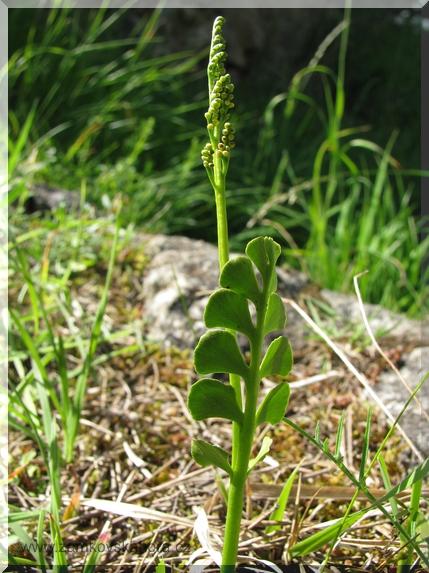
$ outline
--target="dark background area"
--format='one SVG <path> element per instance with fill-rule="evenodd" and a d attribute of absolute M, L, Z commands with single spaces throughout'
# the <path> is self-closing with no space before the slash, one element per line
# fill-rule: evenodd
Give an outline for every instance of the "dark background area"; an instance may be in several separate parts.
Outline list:
<path fill-rule="evenodd" d="M 353 9 L 352 14 L 346 65 L 346 122 L 351 125 L 370 124 L 373 128 L 372 139 L 383 146 L 396 127 L 400 132 L 394 151 L 396 158 L 405 166 L 418 168 L 420 161 L 420 11 L 404 9 Z M 251 115 L 260 116 L 271 98 L 287 89 L 294 74 L 309 63 L 319 45 L 327 35 L 344 17 L 341 9 L 223 9 L 222 13 L 227 21 L 224 31 L 229 56 L 228 67 L 236 87 L 236 101 L 241 103 Z M 155 42 L 149 51 L 155 54 L 166 54 L 189 50 L 197 53 L 206 49 L 214 17 L 219 13 L 219 9 L 166 9 L 161 16 Z M 43 34 L 43 26 L 50 10 L 34 9 L 10 9 L 9 14 L 9 56 L 26 45 L 30 29 L 38 21 L 34 42 L 38 42 L 37 34 Z M 130 9 L 113 29 L 108 29 L 102 40 L 128 38 L 140 21 L 148 21 L 152 9 Z M 323 64 L 337 70 L 338 39 L 327 50 L 322 60 Z M 199 84 L 190 86 L 194 100 L 196 88 L 198 97 L 205 98 L 206 79 L 202 76 Z M 18 95 L 23 86 L 18 83 L 9 92 L 9 105 L 13 108 Z M 84 34 L 89 10 L 81 10 L 81 28 L 75 30 L 75 35 Z M 40 92 L 44 90 L 52 80 L 44 70 L 40 70 Z M 320 81 L 309 85 L 310 94 L 316 95 L 321 93 Z M 68 109 L 58 110 L 57 121 L 61 122 Z M 206 60 L 202 59 L 199 68 L 205 70 Z M 189 97 L 184 88 L 183 98 Z M 69 42 L 64 37 L 64 46 Z M 42 94 L 34 93 L 35 98 Z"/>
<path fill-rule="evenodd" d="M 399 9 L 352 9 L 346 64 L 346 82 L 347 120 L 351 125 L 371 124 L 376 142 L 384 146 L 393 129 L 397 128 L 401 131 L 395 150 L 399 161 L 417 167 L 420 160 L 420 11 Z M 228 67 L 236 87 L 236 100 L 263 111 L 270 99 L 279 93 L 287 90 L 294 74 L 308 64 L 323 40 L 344 17 L 342 9 L 226 9 L 221 11 L 226 20 L 224 30 L 229 58 Z M 166 40 L 159 51 L 179 51 L 185 49 L 203 49 L 207 44 L 213 20 L 220 12 L 216 9 L 165 10 L 158 33 Z M 321 62 L 336 71 L 338 67 L 338 55 L 339 43 L 337 39 L 325 52 Z M 313 95 L 321 92 L 320 83 L 314 82 L 309 92 Z M 133 10 L 129 19 L 134 20 L 145 15 Z"/>

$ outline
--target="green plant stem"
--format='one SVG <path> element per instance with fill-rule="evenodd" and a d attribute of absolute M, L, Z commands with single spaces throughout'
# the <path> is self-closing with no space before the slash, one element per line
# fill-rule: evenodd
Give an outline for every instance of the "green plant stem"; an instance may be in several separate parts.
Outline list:
<path fill-rule="evenodd" d="M 248 466 L 252 448 L 255 425 L 255 417 L 257 400 L 257 379 L 258 369 L 250 380 L 255 380 L 252 385 L 256 390 L 246 394 L 246 408 L 244 414 L 244 420 L 242 428 L 234 421 L 232 427 L 232 460 L 233 475 L 230 482 L 228 497 L 228 503 L 221 573 L 233 573 L 237 557 L 244 493 Z M 222 173 L 222 164 L 215 156 L 214 163 L 214 188 L 216 205 L 219 263 L 220 273 L 229 259 L 228 234 L 226 199 L 225 173 Z M 241 379 L 238 375 L 230 374 L 229 378 L 231 387 L 235 390 L 238 405 L 242 409 Z M 261 338 L 258 352 L 252 352 L 252 363 L 258 367 L 262 344 Z M 236 332 L 231 330 L 232 335 L 236 336 Z"/>
<path fill-rule="evenodd" d="M 221 573 L 232 573 L 234 569 L 237 559 L 241 520 L 245 487 L 247 476 L 247 470 L 253 443 L 255 416 L 246 416 L 246 413 L 241 436 L 241 441 L 238 453 L 236 465 L 230 484 L 224 542 L 222 557 Z"/>
<path fill-rule="evenodd" d="M 214 174 L 213 187 L 215 195 L 217 224 L 218 244 L 219 267 L 221 272 L 223 268 L 229 259 L 228 230 L 226 203 L 226 189 L 225 178 L 226 174 L 222 172 L 222 164 L 218 157 L 214 157 Z M 230 374 L 229 378 L 231 387 L 235 390 L 238 406 L 242 409 L 241 381 L 239 375 Z M 233 446 L 240 441 L 239 427 L 237 423 L 233 421 L 233 441 L 232 460 L 233 466 L 236 459 L 236 447 Z M 230 330 L 231 334 L 236 335 L 235 331 Z"/>
<path fill-rule="evenodd" d="M 219 264 L 221 271 L 229 259 L 228 238 L 228 231 L 226 205 L 225 188 L 224 180 L 222 187 L 215 190 L 217 220 L 218 242 Z M 238 405 L 241 409 L 242 407 L 241 381 L 239 376 L 234 374 L 230 374 L 229 377 L 231 387 L 233 387 L 235 391 Z M 234 464 L 236 457 L 236 447 L 233 446 L 239 443 L 240 439 L 239 427 L 237 423 L 233 421 L 233 439 L 232 462 Z M 230 330 L 231 334 L 236 335 L 235 331 Z"/>
<path fill-rule="evenodd" d="M 218 242 L 218 250 L 220 273 L 229 259 L 228 230 L 226 203 L 225 179 L 224 178 L 214 187 L 216 206 Z"/>
<path fill-rule="evenodd" d="M 255 339 L 250 341 L 250 352 L 251 356 L 248 380 L 246 382 L 246 400 L 242 428 L 238 427 L 238 441 L 233 434 L 233 454 L 232 465 L 233 473 L 230 484 L 222 561 L 221 573 L 233 573 L 237 557 L 244 494 L 255 431 L 257 404 L 260 378 L 259 373 L 259 368 L 264 336 L 263 331 L 267 302 L 267 285 L 265 285 L 257 309 Z"/>
<path fill-rule="evenodd" d="M 239 442 L 233 441 L 233 448 L 236 452 L 235 465 L 233 462 L 233 474 L 230 483 L 226 523 L 225 528 L 224 548 L 223 549 L 221 573 L 231 573 L 234 569 L 237 557 L 244 493 L 252 447 L 255 428 L 255 419 L 257 396 L 257 387 L 251 392 L 249 391 L 246 396 L 246 406 L 242 428 L 239 431 Z M 251 380 L 253 387 L 258 380 Z"/>

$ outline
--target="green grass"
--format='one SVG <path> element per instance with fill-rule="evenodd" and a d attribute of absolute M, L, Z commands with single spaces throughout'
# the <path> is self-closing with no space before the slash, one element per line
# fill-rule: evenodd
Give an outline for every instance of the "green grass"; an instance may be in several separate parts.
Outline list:
<path fill-rule="evenodd" d="M 19 401 L 19 406 L 24 406 L 19 396 L 26 394 L 32 405 L 24 409 L 34 432 L 44 435 L 58 463 L 60 456 L 56 439 L 56 423 L 51 414 L 51 404 L 58 412 L 64 436 L 62 457 L 69 464 L 73 459 L 73 450 L 88 380 L 92 371 L 94 359 L 100 338 L 111 278 L 115 264 L 121 221 L 118 213 L 112 242 L 107 260 L 107 271 L 98 306 L 92 316 L 87 317 L 88 334 L 85 339 L 80 328 L 76 328 L 76 311 L 73 307 L 73 297 L 69 289 L 69 279 L 72 272 L 78 269 L 84 270 L 94 263 L 82 247 L 83 241 L 89 239 L 83 216 L 78 227 L 66 218 L 38 228 L 48 233 L 49 239 L 40 253 L 41 242 L 35 241 L 36 249 L 30 247 L 28 241 L 34 240 L 38 233 L 29 231 L 24 238 L 17 239 L 12 225 L 10 229 L 10 288 L 13 293 L 19 292 L 18 300 L 21 304 L 16 309 L 14 303 L 9 310 L 11 321 L 14 326 L 10 333 L 11 359 L 19 376 L 13 394 Z M 80 366 L 72 371 L 68 364 L 66 351 L 75 350 Z M 29 414 L 37 412 L 34 399 L 39 401 L 43 410 L 42 423 Z M 52 381 L 48 373 L 48 364 L 55 363 L 58 374 L 56 380 Z M 62 325 L 67 325 L 72 334 L 64 340 L 60 333 Z M 28 261 L 40 259 L 40 265 L 31 265 Z M 96 231 L 97 223 L 91 220 L 92 232 Z M 24 301 L 28 304 L 28 310 L 22 315 Z M 31 364 L 31 369 L 27 371 L 25 364 L 28 360 Z M 37 397 L 33 396 L 33 389 L 37 388 Z M 57 507 L 61 499 L 57 494 Z M 58 519 L 57 511 L 53 514 Z M 52 468 L 52 476 L 56 475 Z"/>
<path fill-rule="evenodd" d="M 10 536 L 9 543 L 20 542 L 28 548 L 29 559 L 7 554 L 12 566 L 39 563 L 42 571 L 47 570 L 46 560 L 51 559 L 54 570 L 68 571 L 69 559 L 63 548 L 66 538 L 61 523 L 75 514 L 71 501 L 64 510 L 66 492 L 60 478 L 65 467 L 79 466 L 80 454 L 75 447 L 87 394 L 102 364 L 120 356 L 145 355 L 146 349 L 141 336 L 142 324 L 119 305 L 114 309 L 124 316 L 112 324 L 105 317 L 106 307 L 112 296 L 112 277 L 126 291 L 126 280 L 130 265 L 140 267 L 145 261 L 133 250 L 130 233 L 121 225 L 121 200 L 118 195 L 102 217 L 96 218 L 85 209 L 83 188 L 80 210 L 69 215 L 63 208 L 57 209 L 50 218 L 42 219 L 24 214 L 20 205 L 11 212 L 9 226 L 9 373 L 8 418 L 10 430 L 34 445 L 18 462 L 18 476 L 38 453 L 43 463 L 41 475 L 47 474 L 38 485 L 42 493 L 48 487 L 49 505 L 29 513 L 11 505 L 9 517 Z M 101 556 L 96 544 L 106 542 L 106 532 L 102 531 L 81 570 L 85 573 L 91 572 Z M 52 555 L 45 554 L 46 538 L 51 539 L 53 550 Z M 39 518 L 36 537 L 33 525 L 28 526 L 35 518 Z M 82 305 L 78 298 L 83 296 L 86 302 Z M 18 461 L 10 457 L 13 465 Z M 118 252 L 123 258 L 118 262 Z"/>
<path fill-rule="evenodd" d="M 10 110 L 9 114 L 10 182 L 15 198 L 25 193 L 25 184 L 40 181 L 71 189 L 80 189 L 82 180 L 86 182 L 88 200 L 100 205 L 104 197 L 124 193 L 124 219 L 151 232 L 182 234 L 215 242 L 214 200 L 198 156 L 206 134 L 201 116 L 206 105 L 204 72 L 198 64 L 205 53 L 185 53 L 160 56 L 153 50 L 163 40 L 156 31 L 160 12 L 156 10 L 131 30 L 125 27 L 126 10 L 32 10 L 34 18 L 25 20 L 25 42 L 13 37 L 9 69 Z M 326 288 L 351 292 L 353 275 L 367 269 L 371 272 L 360 281 L 364 300 L 418 317 L 428 311 L 428 274 L 419 276 L 429 242 L 419 243 L 421 224 L 414 194 L 421 174 L 415 166 L 401 166 L 395 158 L 395 144 L 400 138 L 392 122 L 391 137 L 381 146 L 368 137 L 368 126 L 350 125 L 346 90 L 349 22 L 344 20 L 322 44 L 308 66 L 292 76 L 288 90 L 267 102 L 262 117 L 238 104 L 235 111 L 236 158 L 231 169 L 228 196 L 232 248 L 240 251 L 249 239 L 262 233 L 275 237 L 283 245 L 282 261 L 308 272 L 312 280 Z M 332 62 L 332 50 L 338 50 L 337 71 L 322 64 L 328 51 Z M 10 29 L 22 24 L 22 10 L 11 10 Z"/>
<path fill-rule="evenodd" d="M 384 149 L 360 134 L 368 130 L 367 126 L 342 128 L 347 104 L 345 90 L 346 60 L 350 15 L 346 13 L 345 21 L 322 44 L 308 67 L 298 72 L 292 79 L 288 92 L 276 96 L 267 107 L 255 162 L 256 171 L 277 157 L 277 164 L 268 197 L 247 224 L 256 236 L 264 229 L 272 236 L 283 236 L 290 243 L 284 254 L 296 259 L 313 280 L 324 287 L 340 291 L 351 291 L 353 276 L 367 269 L 371 272 L 362 282 L 362 295 L 365 300 L 382 304 L 388 308 L 419 316 L 428 310 L 427 272 L 424 278 L 420 276 L 424 256 L 428 253 L 429 241 L 420 244 L 419 235 L 421 227 L 416 206 L 412 204 L 410 183 L 405 183 L 403 167 L 392 156 L 392 149 L 398 134 L 394 130 Z M 304 132 L 313 115 L 317 117 L 321 136 L 312 153 L 312 165 L 306 178 L 298 177 L 290 159 L 289 149 L 282 146 L 288 132 L 295 127 L 296 133 L 294 145 L 305 147 Z M 338 40 L 337 35 L 340 39 L 337 73 L 319 63 L 330 43 Z M 324 95 L 323 104 L 306 94 L 307 83 L 317 78 Z M 293 122 L 294 114 L 303 119 L 298 127 Z M 424 174 L 414 171 L 415 176 Z M 296 245 L 301 237 L 301 246 Z"/>
<path fill-rule="evenodd" d="M 153 56 L 153 46 L 161 40 L 155 36 L 159 10 L 155 10 L 150 18 L 126 33 L 124 29 L 124 10 L 65 10 L 34 11 L 26 42 L 12 54 L 9 63 L 9 90 L 10 94 L 9 133 L 10 157 L 9 169 L 12 187 L 28 182 L 40 180 L 71 189 L 80 189 L 82 179 L 87 179 L 88 198 L 99 205 L 104 194 L 113 197 L 119 190 L 131 198 L 133 204 L 124 212 L 127 219 L 146 226 L 150 230 L 166 230 L 169 221 L 174 221 L 182 202 L 178 201 L 172 214 L 172 187 L 179 185 L 178 194 L 186 195 L 195 178 L 190 172 L 199 160 L 195 138 L 203 129 L 190 123 L 188 118 L 193 109 L 202 109 L 204 101 L 183 102 L 183 87 L 197 80 L 199 75 L 190 72 L 204 54 L 190 52 L 163 56 Z M 21 10 L 12 10 L 10 25 L 18 27 L 22 20 Z M 156 224 L 160 217 L 164 219 L 162 225 Z"/>

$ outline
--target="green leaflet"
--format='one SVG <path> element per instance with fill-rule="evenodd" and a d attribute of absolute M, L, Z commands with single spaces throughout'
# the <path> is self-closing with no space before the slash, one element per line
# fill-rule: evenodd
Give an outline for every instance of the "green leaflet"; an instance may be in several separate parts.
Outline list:
<path fill-rule="evenodd" d="M 269 299 L 268 306 L 265 319 L 264 328 L 264 336 L 275 330 L 280 330 L 284 328 L 286 323 L 286 315 L 283 302 L 277 293 L 272 293 Z"/>
<path fill-rule="evenodd" d="M 192 386 L 188 398 L 188 407 L 194 419 L 198 421 L 213 417 L 218 417 L 234 421 L 241 425 L 243 418 L 243 414 L 237 403 L 235 391 L 231 386 L 214 379 L 207 378 L 203 378 Z M 282 414 L 279 420 L 284 414 L 284 410 Z"/>
<path fill-rule="evenodd" d="M 241 256 L 228 261 L 222 270 L 219 281 L 221 286 L 226 289 L 230 289 L 235 292 L 244 296 L 251 301 L 258 307 L 261 296 L 261 292 L 254 272 L 251 260 L 245 256 Z"/>
<path fill-rule="evenodd" d="M 290 393 L 290 388 L 288 382 L 282 382 L 270 390 L 258 410 L 256 418 L 256 425 L 268 422 L 273 425 L 279 423 L 284 416 L 289 399 Z"/>
<path fill-rule="evenodd" d="M 209 300 L 204 315 L 204 322 L 208 328 L 222 327 L 238 331 L 246 335 L 250 339 L 254 337 L 255 329 L 250 314 L 247 298 L 243 295 L 227 289 L 222 289 L 212 294 Z"/>
<path fill-rule="evenodd" d="M 270 294 L 275 291 L 277 287 L 277 277 L 275 271 L 275 264 L 281 252 L 280 246 L 271 238 L 267 237 L 263 238 L 259 237 L 249 242 L 246 248 L 246 254 L 253 262 L 261 274 L 264 286 Z"/>
<path fill-rule="evenodd" d="M 228 452 L 217 446 L 215 446 L 203 440 L 192 440 L 191 452 L 193 459 L 203 467 L 214 465 L 225 471 L 232 477 L 232 469 L 228 461 Z"/>
<path fill-rule="evenodd" d="M 269 452 L 272 443 L 272 439 L 266 436 L 265 436 L 262 441 L 261 449 L 255 458 L 249 461 L 248 472 L 249 475 L 255 465 L 261 461 L 266 457 Z"/>
<path fill-rule="evenodd" d="M 292 351 L 288 340 L 285 336 L 281 336 L 272 341 L 265 355 L 260 368 L 260 377 L 261 379 L 267 376 L 276 375 L 286 376 L 291 370 L 293 362 Z"/>
<path fill-rule="evenodd" d="M 237 374 L 246 379 L 248 372 L 248 367 L 245 363 L 239 349 L 235 338 L 231 333 L 221 330 L 211 330 L 202 336 L 195 350 L 194 361 L 195 370 L 200 374 L 208 374 L 213 372 L 217 372 Z"/>

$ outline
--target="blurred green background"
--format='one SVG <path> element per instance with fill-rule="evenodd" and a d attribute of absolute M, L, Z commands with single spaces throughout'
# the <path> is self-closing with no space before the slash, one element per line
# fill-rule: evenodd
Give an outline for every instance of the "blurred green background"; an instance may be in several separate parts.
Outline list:
<path fill-rule="evenodd" d="M 353 275 L 368 268 L 371 273 L 360 281 L 364 299 L 417 316 L 428 307 L 427 277 L 421 277 L 421 263 L 429 243 L 420 243 L 420 40 L 422 29 L 419 10 L 355 9 L 349 13 L 332 9 L 254 9 L 221 11 L 227 21 L 224 32 L 230 57 L 227 67 L 236 86 L 232 121 L 237 136 L 228 176 L 228 196 L 231 249 L 242 250 L 249 238 L 268 233 L 282 244 L 282 262 L 306 272 L 321 286 L 344 291 L 351 291 Z M 119 192 L 125 195 L 124 221 L 148 232 L 174 233 L 216 242 L 214 196 L 199 157 L 206 140 L 207 79 L 205 70 L 213 20 L 219 10 L 65 9 L 9 9 L 9 131 L 11 200 L 20 199 L 22 205 L 33 183 L 46 183 L 59 188 L 79 191 L 84 183 L 88 201 L 100 207 Z"/>

